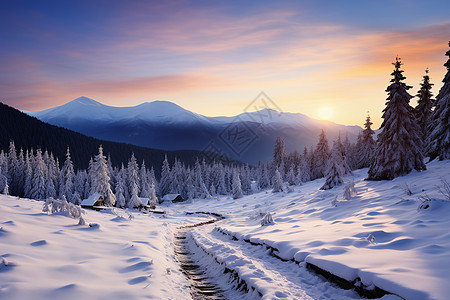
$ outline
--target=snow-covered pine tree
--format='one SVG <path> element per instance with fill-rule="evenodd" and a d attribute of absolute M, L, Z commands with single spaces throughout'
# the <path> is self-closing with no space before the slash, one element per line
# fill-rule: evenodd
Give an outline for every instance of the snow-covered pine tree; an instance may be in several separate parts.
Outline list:
<path fill-rule="evenodd" d="M 408 104 L 412 96 L 406 91 L 411 87 L 402 82 L 405 78 L 401 69 L 401 60 L 397 57 L 394 64 L 395 68 L 392 74 L 391 85 L 387 87 L 388 96 L 385 109 L 383 111 L 383 122 L 381 126 L 382 130 L 378 137 L 377 147 L 374 159 L 370 167 L 367 180 L 390 180 L 396 177 L 408 174 L 413 168 L 419 171 L 426 169 L 421 151 L 422 147 L 422 142 L 419 136 L 419 128 L 415 122 L 412 107 Z"/>
<path fill-rule="evenodd" d="M 371 128 L 372 123 L 369 114 L 364 125 L 365 129 L 362 131 L 358 137 L 358 142 L 356 146 L 358 150 L 356 154 L 358 158 L 357 161 L 356 168 L 364 168 L 369 167 L 375 154 L 376 144 L 375 140 L 373 138 L 374 132 Z"/>
<path fill-rule="evenodd" d="M 46 181 L 45 175 L 46 171 L 46 167 L 43 159 L 41 149 L 38 149 L 36 156 L 34 169 L 33 176 L 31 183 L 30 198 L 38 200 L 46 200 L 46 185 L 45 181 Z"/>
<path fill-rule="evenodd" d="M 69 202 L 73 202 L 72 195 L 74 191 L 74 184 L 75 174 L 72 161 L 71 159 L 70 150 L 68 146 L 67 148 L 66 155 L 66 159 L 60 172 L 59 181 L 59 197 L 61 200 L 64 194 L 69 201 Z"/>
<path fill-rule="evenodd" d="M 3 172 L 2 168 L 0 166 L 0 192 L 5 195 L 8 195 L 9 193 L 9 188 L 7 176 L 4 174 L 7 172 Z"/>
<path fill-rule="evenodd" d="M 286 178 L 289 184 L 289 185 L 293 185 L 297 184 L 297 181 L 295 167 L 292 163 L 287 174 L 287 178 Z"/>
<path fill-rule="evenodd" d="M 337 141 L 335 141 L 337 147 L 343 159 L 343 164 L 344 174 L 348 174 L 352 173 L 351 170 L 351 169 L 348 163 L 347 156 L 347 150 L 342 141 L 340 133 L 339 133 Z M 334 146 L 334 143 L 333 144 Z"/>
<path fill-rule="evenodd" d="M 130 199 L 128 200 L 127 207 L 130 208 L 135 208 L 141 206 L 141 202 L 138 196 L 139 190 L 139 168 L 133 152 L 132 155 L 128 163 L 127 170 L 127 181 L 128 191 L 130 195 Z"/>
<path fill-rule="evenodd" d="M 218 169 L 218 182 L 216 190 L 216 193 L 220 195 L 226 195 L 227 193 L 227 191 L 225 181 L 225 171 L 223 165 L 220 163 L 219 162 Z"/>
<path fill-rule="evenodd" d="M 25 163 L 26 167 L 25 174 L 24 193 L 24 196 L 28 198 L 31 198 L 32 181 L 33 177 L 33 167 L 30 155 L 32 156 L 32 153 L 28 152 L 28 150 L 27 149 L 25 156 Z"/>
<path fill-rule="evenodd" d="M 87 174 L 85 170 L 79 170 L 76 175 L 74 179 L 74 195 L 76 192 L 79 196 L 81 200 L 87 198 L 88 195 L 85 195 L 85 183 L 87 179 Z"/>
<path fill-rule="evenodd" d="M 104 202 L 106 206 L 115 206 L 116 199 L 111 189 L 109 181 L 110 181 L 110 177 L 108 173 L 106 158 L 103 154 L 103 149 L 101 145 L 99 147 L 99 154 L 95 156 L 94 160 L 89 171 L 89 175 L 91 184 L 91 194 L 98 193 L 104 197 Z"/>
<path fill-rule="evenodd" d="M 123 163 L 122 166 L 120 170 L 117 174 L 116 181 L 116 185 L 115 189 L 116 193 L 115 192 L 116 200 L 116 206 L 120 208 L 124 208 L 126 205 L 125 190 L 127 189 L 126 180 L 126 172 L 124 168 Z"/>
<path fill-rule="evenodd" d="M 427 131 L 431 133 L 430 134 L 427 140 L 427 146 L 426 151 L 429 155 L 431 161 L 437 157 L 441 160 L 446 159 L 450 159 L 450 50 L 448 50 L 445 55 L 449 57 L 448 61 L 443 65 L 447 68 L 447 72 L 443 80 L 444 84 L 436 97 L 436 106 L 432 114 L 430 126 Z"/>
<path fill-rule="evenodd" d="M 245 195 L 249 195 L 252 193 L 251 180 L 250 175 L 250 171 L 248 165 L 244 166 L 246 167 L 241 168 L 240 176 L 241 180 L 241 186 L 242 190 Z"/>
<path fill-rule="evenodd" d="M 272 185 L 273 189 L 272 191 L 273 193 L 277 192 L 281 192 L 283 189 L 283 182 L 281 176 L 281 175 L 278 169 L 276 169 L 274 173 L 274 175 L 272 179 Z"/>
<path fill-rule="evenodd" d="M 151 209 L 155 209 L 158 199 L 157 199 L 155 186 L 153 182 L 151 182 L 150 193 L 148 199 L 149 197 L 149 205 Z"/>
<path fill-rule="evenodd" d="M 332 152 L 327 164 L 326 175 L 326 179 L 324 185 L 319 189 L 323 190 L 327 190 L 332 188 L 343 183 L 343 177 L 345 173 L 345 162 L 344 158 L 341 153 L 339 142 L 335 141 L 333 144 Z"/>
<path fill-rule="evenodd" d="M 283 139 L 281 137 L 277 137 L 274 148 L 273 158 L 273 162 L 275 167 L 279 167 L 284 160 L 286 155 L 285 143 Z"/>
<path fill-rule="evenodd" d="M 194 171 L 194 182 L 196 193 L 195 197 L 197 198 L 201 198 L 205 199 L 210 197 L 210 194 L 203 180 L 202 169 L 200 164 L 198 160 L 197 160 L 195 164 Z"/>
<path fill-rule="evenodd" d="M 303 155 L 301 157 L 298 168 L 297 177 L 297 182 L 300 183 L 307 182 L 311 180 L 311 160 L 310 155 L 308 152 L 307 148 L 305 146 Z"/>
<path fill-rule="evenodd" d="M 432 97 L 431 89 L 433 85 L 430 81 L 429 74 L 428 76 L 429 70 L 428 67 L 425 71 L 426 74 L 423 77 L 423 82 L 421 83 L 421 87 L 418 92 L 416 96 L 418 98 L 417 105 L 414 110 L 415 118 L 416 122 L 420 129 L 420 136 L 423 142 L 425 142 L 425 140 L 429 134 L 428 129 L 429 124 L 430 126 L 432 112 L 434 105 L 435 100 Z"/>
<path fill-rule="evenodd" d="M 241 182 L 237 168 L 234 168 L 233 172 L 232 183 L 232 191 L 233 199 L 243 198 L 243 193 L 241 187 Z"/>
<path fill-rule="evenodd" d="M 160 195 L 162 197 L 165 195 L 170 193 L 171 179 L 171 173 L 169 163 L 166 155 L 162 165 L 161 176 L 159 187 Z"/>
<path fill-rule="evenodd" d="M 320 178 L 325 176 L 325 173 L 328 160 L 330 155 L 329 154 L 329 150 L 328 141 L 325 134 L 324 130 L 322 130 L 319 137 L 319 141 L 312 157 L 312 179 L 315 179 Z"/>
<path fill-rule="evenodd" d="M 20 187 L 19 186 L 19 181 L 20 183 L 19 177 L 21 176 L 19 163 L 15 146 L 14 141 L 10 141 L 8 159 L 8 169 L 7 176 L 9 184 L 9 191 L 11 195 L 18 195 Z"/>

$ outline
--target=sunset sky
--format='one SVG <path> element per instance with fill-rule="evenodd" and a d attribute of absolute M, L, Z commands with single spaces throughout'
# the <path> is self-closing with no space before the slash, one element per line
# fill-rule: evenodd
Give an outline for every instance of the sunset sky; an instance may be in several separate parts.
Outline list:
<path fill-rule="evenodd" d="M 325 118 L 338 123 L 362 126 L 369 110 L 376 127 L 380 125 L 393 61 L 397 55 L 403 59 L 407 85 L 412 85 L 411 94 L 416 95 L 425 68 L 429 67 L 431 80 L 434 84 L 433 93 L 437 94 L 446 71 L 443 66 L 450 36 L 450 1 L 334 1 L 69 1 L 8 1 L 1 1 L 0 18 L 0 101 L 23 110 L 40 110 L 63 104 L 80 96 L 87 96 L 108 105 L 131 106 L 147 101 L 168 100 L 195 112 L 209 116 L 239 114 L 263 90 L 283 111 L 303 113 L 315 118 Z"/>

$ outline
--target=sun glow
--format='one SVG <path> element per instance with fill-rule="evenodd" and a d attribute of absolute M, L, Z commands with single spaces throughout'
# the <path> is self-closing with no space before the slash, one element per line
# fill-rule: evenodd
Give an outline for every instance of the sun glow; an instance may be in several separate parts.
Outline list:
<path fill-rule="evenodd" d="M 321 107 L 318 112 L 318 115 L 321 120 L 330 120 L 333 114 L 333 112 L 332 108 L 328 106 L 323 106 L 325 107 Z"/>

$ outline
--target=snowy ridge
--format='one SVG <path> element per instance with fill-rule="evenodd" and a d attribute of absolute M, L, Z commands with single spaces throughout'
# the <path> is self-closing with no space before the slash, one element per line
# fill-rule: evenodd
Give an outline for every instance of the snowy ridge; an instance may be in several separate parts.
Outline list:
<path fill-rule="evenodd" d="M 74 122 L 82 120 L 95 120 L 99 122 L 113 122 L 131 120 L 139 120 L 151 122 L 177 122 L 181 123 L 202 122 L 207 122 L 207 118 L 203 116 L 190 112 L 171 102 L 167 101 L 156 101 L 143 103 L 136 106 L 126 107 L 118 107 L 105 105 L 92 99 L 85 97 L 80 97 L 63 105 L 41 111 L 33 112 L 25 112 L 28 114 L 37 118 L 51 123 L 58 122 Z"/>

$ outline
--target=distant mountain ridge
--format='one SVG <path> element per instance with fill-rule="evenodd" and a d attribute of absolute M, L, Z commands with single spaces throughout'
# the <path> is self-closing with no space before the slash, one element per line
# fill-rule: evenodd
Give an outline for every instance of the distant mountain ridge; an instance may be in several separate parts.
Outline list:
<path fill-rule="evenodd" d="M 87 97 L 80 97 L 63 105 L 40 111 L 26 113 L 48 123 L 66 128 L 97 138 L 118 142 L 123 142 L 145 147 L 169 150 L 212 150 L 237 160 L 252 164 L 256 164 L 259 160 L 266 161 L 271 159 L 274 142 L 277 136 L 284 138 L 289 151 L 297 150 L 302 151 L 304 147 L 316 146 L 320 131 L 324 129 L 330 142 L 340 134 L 344 137 L 348 134 L 350 141 L 356 141 L 356 137 L 362 129 L 358 126 L 345 126 L 326 121 L 319 121 L 299 113 L 282 113 L 269 109 L 244 113 L 231 117 L 208 117 L 187 110 L 169 101 L 160 101 L 146 102 L 132 107 L 117 107 L 105 105 Z M 233 130 L 237 132 L 244 132 L 248 135 L 240 138 L 241 145 L 233 145 L 236 141 L 230 139 L 231 135 L 225 132 Z"/>
<path fill-rule="evenodd" d="M 170 151 L 146 148 L 129 144 L 101 140 L 70 130 L 45 123 L 14 108 L 0 102 L 0 150 L 8 151 L 10 141 L 14 141 L 16 148 L 26 150 L 41 148 L 43 151 L 47 150 L 52 153 L 58 158 L 60 163 L 64 162 L 67 148 L 70 148 L 72 160 L 76 169 L 87 169 L 90 158 L 97 154 L 99 145 L 103 146 L 105 155 L 110 155 L 114 166 L 126 165 L 133 152 L 139 163 L 145 160 L 146 165 L 149 169 L 153 165 L 157 177 L 159 175 L 164 158 L 166 154 L 171 165 L 176 158 L 187 165 L 193 166 L 197 158 L 201 160 L 213 157 L 217 160 L 226 163 L 238 164 L 239 162 L 215 155 L 211 153 L 194 150 L 190 150 Z"/>

